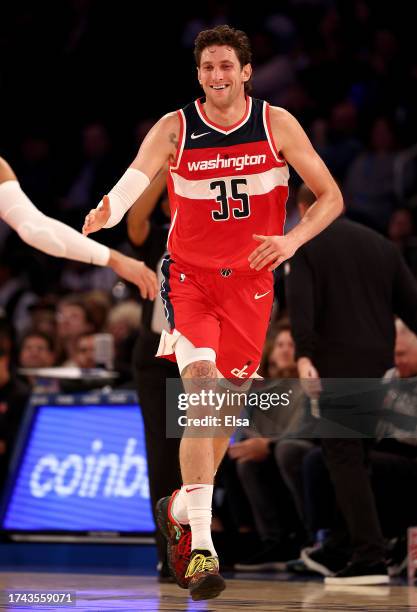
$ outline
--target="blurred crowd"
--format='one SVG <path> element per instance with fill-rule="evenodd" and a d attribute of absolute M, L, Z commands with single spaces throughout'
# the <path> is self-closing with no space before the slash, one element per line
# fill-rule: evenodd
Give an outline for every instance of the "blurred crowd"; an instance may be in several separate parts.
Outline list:
<path fill-rule="evenodd" d="M 96 0 L 68 0 L 59 4 L 47 1 L 35 6 L 30 1 L 7 6 L 0 28 L 0 51 L 4 60 L 0 66 L 3 111 L 0 116 L 1 152 L 12 164 L 25 192 L 41 210 L 80 229 L 85 215 L 113 185 L 130 162 L 143 137 L 157 117 L 182 106 L 199 93 L 192 53 L 193 39 L 200 29 L 227 22 L 247 30 L 253 44 L 253 95 L 285 107 L 299 119 L 316 148 L 343 189 L 348 215 L 392 236 L 416 268 L 415 243 L 417 165 L 417 134 L 415 114 L 417 83 L 417 61 L 410 20 L 405 19 L 400 2 L 394 14 L 388 5 L 374 1 L 294 0 L 265 4 L 254 14 L 234 2 L 211 2 L 193 15 L 180 7 L 166 8 L 168 19 L 157 19 L 158 29 L 142 27 L 140 9 L 135 3 L 123 3 L 116 9 Z M 38 273 L 42 265 L 3 224 L 0 228 L 1 260 L 9 265 L 0 274 L 18 276 L 38 295 L 57 287 L 67 292 L 97 285 L 110 290 L 115 278 L 68 264 L 49 265 L 48 277 Z M 99 239 L 114 247 L 125 247 L 126 228 L 121 224 L 110 232 L 101 232 Z M 292 196 L 288 205 L 288 228 L 295 222 L 296 214 Z M 153 45 L 157 43 L 159 58 L 166 54 L 165 63 L 151 54 Z M 298 177 L 293 176 L 292 186 L 297 187 Z"/>
<path fill-rule="evenodd" d="M 10 160 L 24 190 L 40 210 L 80 230 L 85 215 L 114 184 L 131 160 L 145 134 L 159 115 L 178 108 L 199 95 L 192 55 L 193 41 L 199 30 L 225 22 L 245 30 L 252 40 L 254 62 L 253 95 L 290 110 L 299 120 L 342 188 L 347 216 L 384 234 L 396 245 L 417 278 L 417 130 L 415 109 L 417 101 L 417 62 L 413 21 L 403 17 L 409 6 L 400 0 L 395 6 L 366 0 L 289 0 L 257 4 L 256 14 L 236 2 L 211 2 L 200 8 L 166 7 L 166 19 L 157 14 L 161 7 L 151 7 L 145 23 L 139 3 L 118 3 L 117 8 L 96 0 L 68 0 L 60 3 L 11 3 L 4 8 L 0 31 L 0 79 L 3 110 L 0 117 L 2 155 Z M 120 281 L 111 270 L 47 257 L 24 244 L 0 221 L 0 453 L 3 475 L 28 395 L 38 378 L 16 374 L 18 369 L 63 365 L 90 368 L 97 366 L 97 335 L 107 333 L 113 338 L 113 368 L 119 373 L 118 385 L 134 386 L 131 362 L 134 342 L 141 325 L 142 304 L 136 288 Z M 296 555 L 301 543 L 314 541 L 320 531 L 329 527 L 332 499 L 331 487 L 319 446 L 309 439 L 291 443 L 259 437 L 242 441 L 229 451 L 221 489 L 234 493 L 217 505 L 216 525 L 219 531 L 231 524 L 242 536 L 242 550 L 248 551 L 253 534 L 264 543 L 262 561 L 286 561 Z M 277 287 L 280 302 L 275 311 L 264 353 L 262 374 L 272 377 L 297 377 L 294 344 L 286 314 L 285 294 Z M 382 502 L 383 448 L 373 451 L 376 495 L 386 538 L 402 535 L 415 516 L 407 503 L 401 513 Z M 398 322 L 394 374 L 400 378 L 417 376 L 417 337 Z M 126 253 L 137 254 L 123 223 L 97 236 L 99 240 Z M 287 229 L 299 221 L 294 194 L 301 181 L 293 175 L 287 218 Z M 160 204 L 152 212 L 152 224 L 163 227 L 167 222 Z M 398 457 L 414 460 L 416 446 L 399 449 Z M 12 411 L 1 410 L 5 401 L 13 405 Z M 270 482 L 278 483 L 271 493 Z M 287 425 L 282 423 L 283 440 Z"/>

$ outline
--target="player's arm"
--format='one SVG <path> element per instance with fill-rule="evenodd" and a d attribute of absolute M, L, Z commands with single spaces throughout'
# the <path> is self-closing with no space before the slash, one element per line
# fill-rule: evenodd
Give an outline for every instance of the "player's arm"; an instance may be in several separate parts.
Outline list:
<path fill-rule="evenodd" d="M 259 270 L 268 264 L 270 271 L 293 255 L 300 246 L 318 234 L 336 218 L 340 215 L 343 209 L 343 198 L 337 185 L 326 166 L 313 147 L 302 127 L 292 115 L 283 109 L 271 106 L 270 117 L 272 134 L 276 147 L 288 162 L 296 171 L 317 198 L 303 218 L 289 233 L 282 237 L 253 236 L 258 241 L 262 244 L 249 255 L 250 266 Z"/>
<path fill-rule="evenodd" d="M 149 218 L 166 187 L 167 171 L 165 167 L 159 171 L 150 184 L 140 196 L 129 210 L 127 220 L 127 228 L 130 241 L 136 246 L 141 246 L 145 241 L 149 233 L 150 225 Z"/>
<path fill-rule="evenodd" d="M 22 190 L 13 171 L 6 161 L 0 157 L 0 218 L 16 231 L 23 241 L 47 254 L 101 266 L 110 266 L 114 271 L 125 279 L 136 284 L 144 298 L 154 299 L 158 288 L 155 274 L 141 262 L 137 261 L 88 238 L 65 224 L 44 214 L 36 207 Z"/>
<path fill-rule="evenodd" d="M 274 140 L 287 161 L 296 171 L 316 197 L 316 201 L 309 209 L 297 226 L 288 234 L 298 247 L 305 243 L 319 233 L 341 214 L 343 210 L 343 198 L 338 186 L 324 163 L 313 147 L 305 132 L 297 120 L 284 109 L 273 107 L 271 111 L 271 124 Z"/>
<path fill-rule="evenodd" d="M 135 159 L 122 177 L 109 193 L 109 199 L 102 202 L 86 216 L 83 228 L 83 234 L 87 235 L 104 227 L 109 228 L 117 224 L 150 184 L 150 182 L 169 159 L 176 156 L 180 131 L 180 121 L 177 113 L 170 113 L 159 120 L 148 133 L 142 143 Z"/>
<path fill-rule="evenodd" d="M 147 267 L 143 261 L 139 261 L 125 255 L 115 250 L 110 249 L 107 265 L 113 269 L 116 274 L 137 286 L 143 299 L 147 299 L 154 300 L 159 289 L 156 275 L 151 269 Z"/>

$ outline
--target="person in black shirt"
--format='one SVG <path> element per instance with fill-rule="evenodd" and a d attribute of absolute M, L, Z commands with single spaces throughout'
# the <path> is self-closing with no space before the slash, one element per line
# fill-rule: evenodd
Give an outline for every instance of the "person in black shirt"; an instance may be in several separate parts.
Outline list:
<path fill-rule="evenodd" d="M 286 288 L 291 325 L 296 346 L 296 357 L 300 378 L 318 382 L 312 392 L 319 390 L 319 378 L 381 378 L 393 363 L 395 336 L 394 315 L 398 315 L 412 331 L 417 332 L 417 285 L 396 246 L 374 231 L 344 218 L 339 218 L 317 237 L 301 247 L 287 265 Z M 368 473 L 366 445 L 363 440 L 348 438 L 322 438 L 322 444 L 340 510 L 348 528 L 352 550 L 351 562 L 333 577 L 327 577 L 325 582 L 349 584 L 383 583 L 388 581 L 384 558 L 384 545 Z M 341 567 L 334 563 L 336 546 L 334 537 L 320 550 L 310 554 L 314 562 L 321 565 L 329 576 Z M 301 216 L 314 201 L 314 195 L 303 185 L 297 195 Z"/>
<path fill-rule="evenodd" d="M 134 350 L 133 361 L 137 389 L 144 422 L 147 454 L 150 492 L 153 513 L 157 501 L 166 494 L 166 490 L 175 490 L 181 486 L 181 479 L 179 463 L 179 439 L 166 437 L 166 378 L 178 378 L 178 372 L 176 364 L 155 357 L 162 329 L 167 329 L 162 300 L 159 293 L 154 302 L 143 302 L 142 323 Z M 161 277 L 160 263 L 165 253 L 169 226 L 169 205 L 166 192 L 166 170 L 162 170 L 156 177 L 130 210 L 127 221 L 129 238 L 139 257 Z M 169 574 L 166 556 L 166 542 L 158 530 L 156 535 L 159 563 L 159 576 L 161 581 L 168 580 Z M 151 220 L 151 216 L 158 204 L 166 216 L 166 224 L 157 224 Z"/>

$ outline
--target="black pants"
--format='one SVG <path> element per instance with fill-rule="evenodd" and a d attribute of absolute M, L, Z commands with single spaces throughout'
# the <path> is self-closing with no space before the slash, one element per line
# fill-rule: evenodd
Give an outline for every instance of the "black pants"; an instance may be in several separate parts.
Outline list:
<path fill-rule="evenodd" d="M 144 426 L 148 466 L 148 473 L 152 511 L 155 518 L 155 505 L 159 498 L 169 495 L 181 485 L 181 479 L 179 461 L 179 449 L 180 439 L 166 438 L 166 378 L 178 377 L 178 367 L 164 359 L 153 358 L 157 348 L 158 337 L 154 334 L 141 333 L 134 350 L 133 362 L 137 389 L 144 422 Z M 166 543 L 162 535 L 157 530 L 156 537 L 158 556 L 162 562 L 166 557 Z"/>
<path fill-rule="evenodd" d="M 301 522 L 305 525 L 306 519 L 303 475 L 302 468 L 304 459 L 315 446 L 311 440 L 284 438 L 276 443 L 274 449 L 275 460 L 284 481 L 293 498 L 296 509 Z"/>
<path fill-rule="evenodd" d="M 408 455 L 409 446 L 399 443 L 391 445 L 390 452 L 378 449 L 384 444 L 379 443 L 369 454 L 372 486 L 376 501 L 376 505 L 381 526 L 384 537 L 396 537 L 405 533 L 407 528 L 417 523 L 417 462 L 415 458 Z M 334 492 L 321 450 L 317 447 L 306 456 L 303 466 L 306 505 L 308 524 L 311 530 L 315 532 L 320 529 L 334 527 L 334 509 L 335 505 Z"/>
<path fill-rule="evenodd" d="M 381 562 L 384 558 L 384 543 L 371 482 L 369 464 L 369 450 L 373 443 L 384 393 L 378 380 L 365 379 L 342 379 L 326 381 L 323 385 L 323 392 L 320 398 L 320 409 L 322 418 L 319 422 L 323 429 L 322 442 L 323 452 L 335 493 L 337 505 L 340 511 L 336 516 L 338 520 L 333 531 L 334 537 L 338 533 L 341 540 L 346 539 L 346 526 L 349 537 L 353 561 L 371 562 Z"/>
<path fill-rule="evenodd" d="M 346 524 L 349 534 L 353 561 L 380 562 L 384 557 L 384 544 L 368 467 L 368 441 L 361 439 L 343 438 L 328 438 L 322 440 L 322 446 L 326 462 L 334 488 L 337 504 Z M 337 539 L 343 532 L 343 528 L 338 524 L 337 529 Z"/>
<path fill-rule="evenodd" d="M 335 496 L 329 473 L 323 457 L 323 452 L 321 447 L 315 447 L 307 453 L 303 461 L 303 478 L 306 524 L 309 533 L 314 540 L 319 530 L 328 530 L 334 525 L 335 517 Z"/>
<path fill-rule="evenodd" d="M 237 467 L 237 462 L 229 457 L 226 452 L 216 474 L 216 486 L 223 487 L 225 493 L 224 504 L 224 512 L 221 518 L 226 530 L 237 532 L 242 528 L 252 530 L 254 524 L 252 512 L 248 499 L 239 477 Z"/>

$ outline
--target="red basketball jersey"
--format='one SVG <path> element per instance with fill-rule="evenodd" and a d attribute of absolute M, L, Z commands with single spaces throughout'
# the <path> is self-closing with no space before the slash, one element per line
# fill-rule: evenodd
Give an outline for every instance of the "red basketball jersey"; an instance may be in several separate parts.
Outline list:
<path fill-rule="evenodd" d="M 289 173 L 287 164 L 276 148 L 271 134 L 269 118 L 269 105 L 264 101 L 247 96 L 245 116 L 236 124 L 228 127 L 218 125 L 209 120 L 204 111 L 202 100 L 197 100 L 178 111 L 181 127 L 177 158 L 169 168 L 168 188 L 171 207 L 171 225 L 168 241 L 168 249 L 173 259 L 206 269 L 228 268 L 243 271 L 249 270 L 248 256 L 260 243 L 253 241 L 253 234 L 270 235 L 282 235 L 284 229 Z"/>

